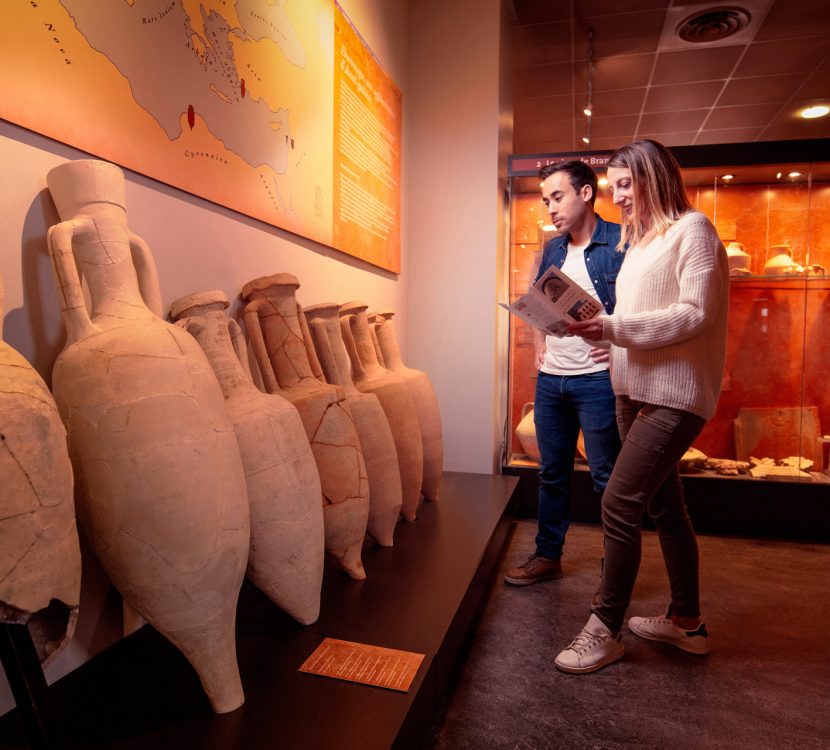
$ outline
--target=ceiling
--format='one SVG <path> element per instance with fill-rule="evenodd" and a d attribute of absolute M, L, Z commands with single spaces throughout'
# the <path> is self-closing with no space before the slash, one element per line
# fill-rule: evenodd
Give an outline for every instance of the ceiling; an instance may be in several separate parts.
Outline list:
<path fill-rule="evenodd" d="M 724 0 L 720 2 L 687 2 L 683 0 L 512 0 L 512 82 L 514 101 L 514 154 L 530 154 L 612 149 L 638 138 L 651 138 L 672 146 L 830 137 L 830 115 L 813 121 L 797 117 L 797 112 L 810 104 L 830 103 L 830 2 L 826 0 Z M 674 33 L 679 23 L 697 12 L 716 7 L 742 8 L 750 18 L 746 28 L 730 37 L 705 44 L 684 42 Z M 583 109 L 587 104 L 589 28 L 593 30 L 591 143 L 582 143 L 587 127 Z"/>

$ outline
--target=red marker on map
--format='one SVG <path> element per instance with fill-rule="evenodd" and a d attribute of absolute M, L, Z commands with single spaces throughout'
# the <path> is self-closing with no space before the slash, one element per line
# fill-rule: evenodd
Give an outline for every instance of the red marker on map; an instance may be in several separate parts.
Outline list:
<path fill-rule="evenodd" d="M 195 111 L 192 105 L 189 104 L 187 114 L 188 123 L 192 131 L 195 124 Z"/>
<path fill-rule="evenodd" d="M 241 95 L 244 99 L 245 93 L 245 80 L 241 78 L 241 86 L 240 84 L 241 91 Z"/>

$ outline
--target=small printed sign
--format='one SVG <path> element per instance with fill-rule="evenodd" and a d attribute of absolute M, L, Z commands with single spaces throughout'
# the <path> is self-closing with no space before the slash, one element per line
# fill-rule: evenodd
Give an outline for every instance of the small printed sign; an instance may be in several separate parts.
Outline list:
<path fill-rule="evenodd" d="M 299 671 L 347 681 L 360 683 L 403 692 L 407 692 L 424 658 L 424 654 L 402 651 L 358 643 L 326 638 L 303 664 Z"/>

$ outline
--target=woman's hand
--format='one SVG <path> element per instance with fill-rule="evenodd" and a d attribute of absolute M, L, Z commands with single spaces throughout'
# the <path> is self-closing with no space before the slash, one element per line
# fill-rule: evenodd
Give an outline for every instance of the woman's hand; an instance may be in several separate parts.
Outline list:
<path fill-rule="evenodd" d="M 600 318 L 594 318 L 589 320 L 578 321 L 568 325 L 567 330 L 569 334 L 575 335 L 589 341 L 598 341 L 603 339 L 603 325 Z"/>

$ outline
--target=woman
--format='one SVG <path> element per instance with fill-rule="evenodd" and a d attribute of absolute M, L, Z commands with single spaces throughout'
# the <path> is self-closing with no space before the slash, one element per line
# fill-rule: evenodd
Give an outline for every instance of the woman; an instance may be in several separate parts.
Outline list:
<path fill-rule="evenodd" d="M 642 516 L 647 511 L 654 520 L 669 578 L 671 600 L 665 615 L 629 618 L 629 630 L 642 638 L 669 643 L 696 655 L 708 653 L 708 636 L 699 612 L 698 553 L 696 538 L 685 505 L 677 464 L 716 409 L 725 355 L 729 281 L 726 253 L 714 227 L 704 215 L 693 210 L 686 196 L 679 167 L 671 152 L 655 141 L 641 140 L 618 149 L 609 160 L 607 176 L 615 205 L 621 208 L 623 231 L 620 245 L 629 248 L 617 281 L 617 307 L 612 315 L 571 324 L 568 331 L 588 341 L 606 341 L 611 343 L 611 379 L 617 402 L 617 419 L 623 446 L 602 498 L 605 557 L 599 600 L 582 632 L 554 661 L 562 672 L 589 674 L 624 656 L 620 633 L 640 563 Z"/>

